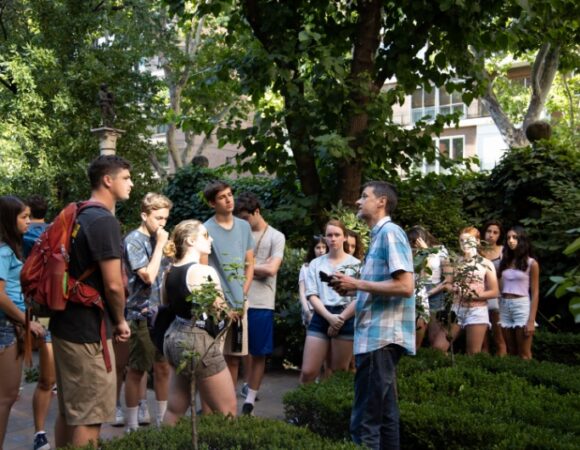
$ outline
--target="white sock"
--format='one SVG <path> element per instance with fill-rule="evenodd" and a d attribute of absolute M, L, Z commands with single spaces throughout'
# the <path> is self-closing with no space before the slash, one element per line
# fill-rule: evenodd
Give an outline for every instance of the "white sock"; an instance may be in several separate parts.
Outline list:
<path fill-rule="evenodd" d="M 156 420 L 157 426 L 160 426 L 163 421 L 164 416 L 167 409 L 167 401 L 158 401 L 157 399 L 156 404 L 156 415 L 157 413 Z"/>
<path fill-rule="evenodd" d="M 35 437 L 40 434 L 45 434 L 47 433 L 43 430 L 39 430 L 41 431 L 35 432 L 34 437 Z"/>
<path fill-rule="evenodd" d="M 126 428 L 129 429 L 136 429 L 139 427 L 138 420 L 138 406 L 134 407 L 127 407 L 125 411 L 125 418 Z"/>
<path fill-rule="evenodd" d="M 256 390 L 254 390 L 248 387 L 248 393 L 244 403 L 250 403 L 253 405 L 257 396 L 258 391 Z"/>

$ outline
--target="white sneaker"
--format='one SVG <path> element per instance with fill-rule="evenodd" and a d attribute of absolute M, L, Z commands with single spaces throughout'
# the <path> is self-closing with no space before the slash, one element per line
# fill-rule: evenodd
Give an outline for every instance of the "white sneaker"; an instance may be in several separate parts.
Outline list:
<path fill-rule="evenodd" d="M 112 425 L 116 427 L 120 427 L 125 425 L 125 420 L 123 412 L 123 410 L 121 407 L 117 406 L 116 408 L 115 419 Z"/>
<path fill-rule="evenodd" d="M 142 400 L 139 404 L 138 409 L 138 421 L 139 425 L 148 425 L 151 423 L 151 419 L 147 402 Z"/>

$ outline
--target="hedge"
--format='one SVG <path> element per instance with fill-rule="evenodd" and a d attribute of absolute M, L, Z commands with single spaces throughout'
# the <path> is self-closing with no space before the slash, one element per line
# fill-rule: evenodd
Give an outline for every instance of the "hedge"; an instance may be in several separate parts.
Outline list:
<path fill-rule="evenodd" d="M 576 333 L 562 333 L 564 332 L 555 333 L 544 331 L 537 331 L 534 336 L 532 351 L 534 359 L 561 363 L 569 365 L 580 365 L 580 334 Z"/>
<path fill-rule="evenodd" d="M 458 355 L 454 367 L 449 357 L 431 350 L 422 351 L 416 358 L 402 358 L 398 370 L 398 385 L 400 401 L 402 447 L 411 449 L 424 448 L 552 448 L 557 449 L 580 448 L 580 383 L 574 367 L 549 362 L 525 361 L 515 358 L 494 358 L 487 355 L 472 357 Z M 348 439 L 349 421 L 353 397 L 353 374 L 341 373 L 320 384 L 303 386 L 287 394 L 284 399 L 286 417 L 326 437 Z"/>
<path fill-rule="evenodd" d="M 218 415 L 200 417 L 198 428 L 200 450 L 227 450 L 231 449 L 242 450 L 266 449 L 270 450 L 293 449 L 349 450 L 359 448 L 350 442 L 342 442 L 326 439 L 306 429 L 297 427 L 278 420 L 249 417 L 238 417 L 233 419 Z M 175 450 L 192 449 L 190 417 L 180 422 L 174 427 L 150 428 L 142 429 L 119 438 L 99 442 L 99 449 L 106 450 L 148 450 L 152 449 Z"/>

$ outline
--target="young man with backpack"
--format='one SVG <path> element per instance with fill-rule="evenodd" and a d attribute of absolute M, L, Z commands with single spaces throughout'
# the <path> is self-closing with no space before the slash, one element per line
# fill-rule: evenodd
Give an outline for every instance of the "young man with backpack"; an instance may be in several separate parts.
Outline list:
<path fill-rule="evenodd" d="M 163 256 L 163 249 L 168 240 L 168 233 L 164 228 L 167 222 L 172 204 L 168 198 L 160 194 L 147 193 L 141 203 L 141 225 L 126 236 L 124 240 L 124 260 L 129 278 L 129 295 L 127 301 L 127 318 L 130 324 L 131 336 L 129 343 L 129 359 L 127 375 L 125 380 L 126 410 L 125 418 L 127 431 L 133 431 L 141 424 L 148 424 L 148 415 L 147 400 L 140 400 L 140 388 L 142 376 L 153 368 L 156 401 L 157 425 L 161 423 L 167 407 L 170 367 L 162 353 L 156 348 L 149 334 L 148 319 L 159 305 L 162 280 L 169 261 Z"/>
<path fill-rule="evenodd" d="M 82 282 L 97 290 L 105 304 L 104 311 L 69 300 L 63 311 L 54 311 L 51 316 L 50 327 L 53 343 L 58 391 L 59 410 L 55 427 L 55 437 L 57 448 L 67 445 L 84 446 L 90 443 L 96 446 L 102 422 L 113 422 L 115 415 L 116 391 L 116 373 L 110 360 L 113 354 L 112 338 L 124 342 L 130 338 L 130 330 L 124 316 L 125 294 L 122 267 L 122 239 L 120 226 L 114 215 L 116 201 L 128 200 L 133 185 L 130 174 L 130 164 L 122 158 L 114 155 L 107 155 L 96 158 L 87 169 L 91 187 L 91 202 L 99 203 L 82 209 L 78 215 L 71 236 L 69 274 L 77 280 L 87 273 L 91 273 Z M 106 348 L 102 343 L 101 328 L 103 320 L 106 328 Z"/>

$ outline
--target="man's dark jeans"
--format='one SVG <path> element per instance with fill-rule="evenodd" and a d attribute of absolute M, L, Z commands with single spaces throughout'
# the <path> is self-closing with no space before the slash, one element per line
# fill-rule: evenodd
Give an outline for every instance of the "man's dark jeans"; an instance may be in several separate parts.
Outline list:
<path fill-rule="evenodd" d="M 401 356 L 405 351 L 402 347 L 395 345 L 389 345 L 372 352 L 356 355 L 355 360 L 357 369 L 355 379 L 355 396 L 351 418 L 351 433 L 354 443 L 373 449 L 400 449 L 399 426 L 399 411 L 397 401 L 396 378 L 396 366 Z"/>

